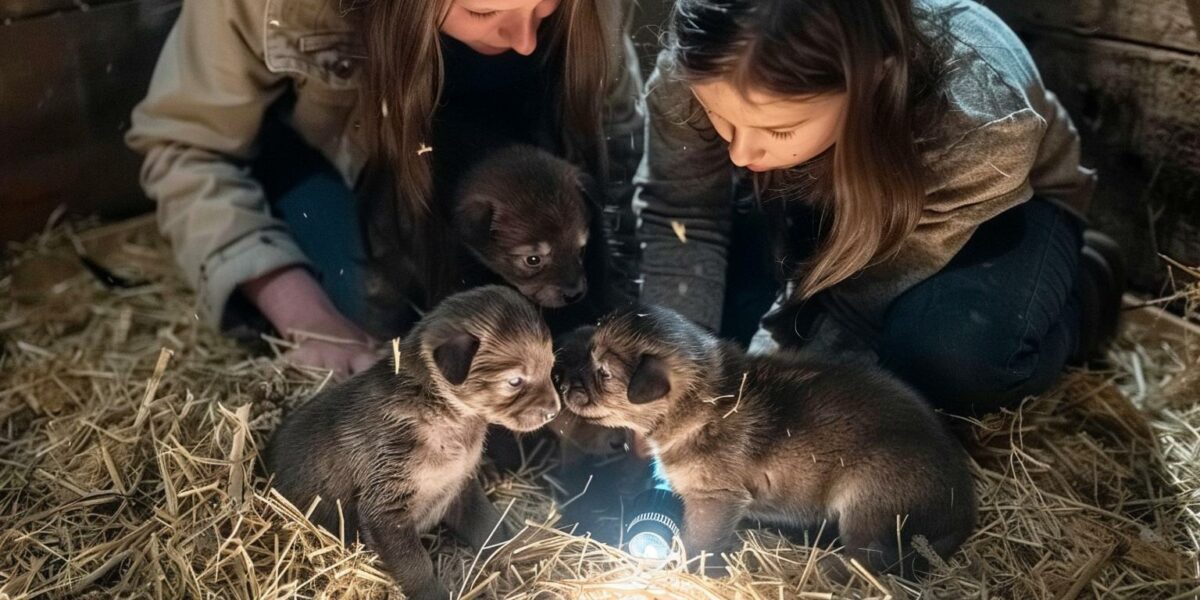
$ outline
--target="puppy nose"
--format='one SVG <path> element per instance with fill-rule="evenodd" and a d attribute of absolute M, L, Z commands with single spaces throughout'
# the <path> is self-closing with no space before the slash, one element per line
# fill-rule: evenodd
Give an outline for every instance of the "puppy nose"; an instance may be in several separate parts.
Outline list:
<path fill-rule="evenodd" d="M 566 395 L 566 399 L 569 404 L 576 406 L 584 406 L 589 404 L 589 396 L 583 389 L 582 385 L 572 384 Z"/>
<path fill-rule="evenodd" d="M 564 287 L 563 292 L 563 300 L 568 304 L 577 302 L 583 298 L 586 294 L 587 289 L 586 280 L 582 280 L 574 286 L 568 288 Z"/>
<path fill-rule="evenodd" d="M 611 450 L 620 450 L 625 448 L 628 444 L 627 440 L 622 436 L 620 437 L 614 437 L 610 439 L 609 444 Z"/>

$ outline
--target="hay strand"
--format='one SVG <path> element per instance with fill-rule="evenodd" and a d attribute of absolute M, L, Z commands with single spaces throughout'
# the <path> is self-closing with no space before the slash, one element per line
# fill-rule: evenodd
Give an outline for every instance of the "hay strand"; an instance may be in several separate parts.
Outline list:
<path fill-rule="evenodd" d="M 176 274 L 151 220 L 111 227 L 58 226 L 13 249 L 0 279 L 0 549 L 0 598 L 78 597 L 395 598 L 396 588 L 350 531 L 324 532 L 270 488 L 258 452 L 283 415 L 330 382 L 329 373 L 293 367 L 280 358 L 290 342 L 263 339 L 275 354 L 257 355 L 204 327 L 197 318 L 195 297 Z M 728 557 L 727 577 L 711 578 L 692 573 L 682 558 L 656 568 L 591 538 L 559 527 L 563 507 L 574 492 L 554 489 L 557 454 L 546 447 L 527 453 L 515 474 L 485 469 L 484 488 L 519 536 L 485 559 L 441 531 L 424 536 L 440 574 L 458 598 L 688 598 L 807 599 L 907 597 L 1088 598 L 1099 597 L 1190 598 L 1200 585 L 1200 343 L 1146 304 L 1125 312 L 1130 325 L 1110 354 L 1111 369 L 1070 371 L 1054 389 L 1016 409 L 958 426 L 970 453 L 979 501 L 979 526 L 967 544 L 923 581 L 873 575 L 852 563 L 847 583 L 831 582 L 816 564 L 832 550 L 805 546 L 766 528 L 742 530 L 740 551 Z M 147 281 L 147 285 L 114 290 L 64 267 L 66 282 L 38 282 L 54 293 L 44 302 L 24 300 L 13 293 L 15 267 L 38 257 L 73 255 L 79 250 L 128 281 Z M 1180 286 L 1169 295 L 1193 314 L 1200 302 L 1197 268 L 1175 264 Z"/>

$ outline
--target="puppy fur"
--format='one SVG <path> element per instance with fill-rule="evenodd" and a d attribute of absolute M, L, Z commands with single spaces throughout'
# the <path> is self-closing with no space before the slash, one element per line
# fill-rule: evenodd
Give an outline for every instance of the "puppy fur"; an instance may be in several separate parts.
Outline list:
<path fill-rule="evenodd" d="M 530 145 L 511 145 L 488 153 L 466 172 L 455 186 L 454 226 L 470 256 L 493 275 L 490 281 L 507 283 L 544 308 L 545 318 L 555 336 L 596 320 L 610 309 L 607 277 L 607 244 L 598 201 L 598 186 L 571 163 Z M 627 431 L 596 426 L 563 414 L 549 425 L 552 432 L 560 438 L 564 465 L 574 465 L 585 455 L 606 455 L 626 447 Z M 489 278 L 477 274 L 464 279 L 485 281 Z"/>
<path fill-rule="evenodd" d="M 358 531 L 363 542 L 376 552 L 410 598 L 447 598 L 447 592 L 434 575 L 431 560 L 421 545 L 419 535 L 441 522 L 479 551 L 500 517 L 475 478 L 488 423 L 526 432 L 543 426 L 561 407 L 551 379 L 553 356 L 550 334 L 535 306 L 510 288 L 489 285 L 449 297 L 428 313 L 402 342 L 398 365 L 389 357 L 350 380 L 326 390 L 287 416 L 272 438 L 265 453 L 268 470 L 274 473 L 274 486 L 298 507 L 308 507 L 317 495 L 322 499 L 310 519 L 332 532 L 339 532 L 339 502 L 348 537 Z"/>
<path fill-rule="evenodd" d="M 572 164 L 543 150 L 528 145 L 513 145 L 490 153 L 464 174 L 455 189 L 454 227 L 471 256 L 494 274 L 542 307 L 559 308 L 584 300 L 591 286 L 593 301 L 603 295 L 603 228 L 592 224 L 600 211 L 595 199 L 595 183 Z"/>
<path fill-rule="evenodd" d="M 942 558 L 952 554 L 971 533 L 975 520 L 975 495 L 964 452 L 927 404 L 914 391 L 876 366 L 833 362 L 793 353 L 749 357 L 734 344 L 719 340 L 671 310 L 653 307 L 617 312 L 584 338 L 575 338 L 570 347 L 560 349 L 556 369 L 565 407 L 594 423 L 632 429 L 646 437 L 685 507 L 682 537 L 686 550 L 720 553 L 732 550 L 737 523 L 747 518 L 784 527 L 816 527 L 825 522 L 835 526 L 846 553 L 872 570 L 919 574 L 928 571 L 928 561 L 913 549 L 912 536 L 922 535 Z"/>

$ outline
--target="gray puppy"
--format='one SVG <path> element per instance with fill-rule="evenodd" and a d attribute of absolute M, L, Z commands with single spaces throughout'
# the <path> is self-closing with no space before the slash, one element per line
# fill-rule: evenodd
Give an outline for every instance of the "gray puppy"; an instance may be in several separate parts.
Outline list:
<path fill-rule="evenodd" d="M 569 347 L 561 348 L 555 369 L 566 408 L 593 423 L 630 428 L 647 438 L 685 508 L 682 542 L 691 553 L 732 551 L 737 523 L 747 518 L 785 527 L 815 527 L 825 522 L 835 526 L 846 553 L 874 571 L 927 572 L 929 562 L 913 548 L 913 536 L 921 534 L 940 557 L 951 555 L 971 533 L 975 520 L 975 497 L 964 451 L 921 397 L 892 376 L 875 366 L 832 362 L 790 353 L 749 357 L 733 343 L 724 342 L 664 307 L 622 311 L 602 321 L 589 336 L 575 337 Z"/>
<path fill-rule="evenodd" d="M 322 499 L 310 519 L 334 533 L 339 529 L 339 502 L 347 532 L 358 532 L 365 544 L 380 555 L 387 570 L 397 579 L 408 598 L 446 598 L 448 593 L 435 576 L 430 558 L 421 545 L 419 535 L 441 522 L 479 551 L 500 518 L 475 476 L 489 422 L 518 431 L 534 431 L 555 417 L 561 405 L 550 376 L 554 361 L 550 333 L 535 306 L 508 287 L 488 286 L 450 296 L 428 313 L 402 342 L 398 364 L 388 358 L 342 384 L 327 389 L 286 417 L 272 438 L 266 452 L 268 470 L 274 473 L 274 486 L 298 507 L 306 508 L 317 495 Z"/>

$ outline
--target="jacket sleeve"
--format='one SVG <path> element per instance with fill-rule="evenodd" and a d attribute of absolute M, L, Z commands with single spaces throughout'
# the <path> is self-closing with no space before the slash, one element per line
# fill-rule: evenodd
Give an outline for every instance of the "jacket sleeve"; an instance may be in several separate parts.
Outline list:
<path fill-rule="evenodd" d="M 156 202 L 159 228 L 172 245 L 176 259 L 189 283 L 197 290 L 205 310 L 205 318 L 215 325 L 223 324 L 227 301 L 240 283 L 283 266 L 308 262 L 280 220 L 272 217 L 260 184 L 249 174 L 248 163 L 258 153 L 255 144 L 265 110 L 287 88 L 285 79 L 267 68 L 263 53 L 265 12 L 260 2 L 249 0 L 186 0 L 160 55 L 146 98 L 133 111 L 131 129 L 125 138 L 130 147 L 146 156 L 140 174 L 145 193 Z"/>
<path fill-rule="evenodd" d="M 608 169 L 602 220 L 608 245 L 608 258 L 612 276 L 609 281 L 610 293 L 622 302 L 635 299 L 638 294 L 636 281 L 639 273 L 635 218 L 632 208 L 633 180 L 643 152 L 644 108 L 641 96 L 643 86 L 639 63 L 630 36 L 632 14 L 631 3 L 613 0 L 604 5 L 612 14 L 606 15 L 609 38 L 610 72 L 602 118 Z"/>
<path fill-rule="evenodd" d="M 638 232 L 642 247 L 643 300 L 673 308 L 692 320 L 713 330 L 719 329 L 725 290 L 725 278 L 731 225 L 732 171 L 725 145 L 695 101 L 686 85 L 669 77 L 669 68 L 660 53 L 658 64 L 646 87 L 647 119 L 644 155 L 636 179 L 634 206 L 639 218 Z"/>

